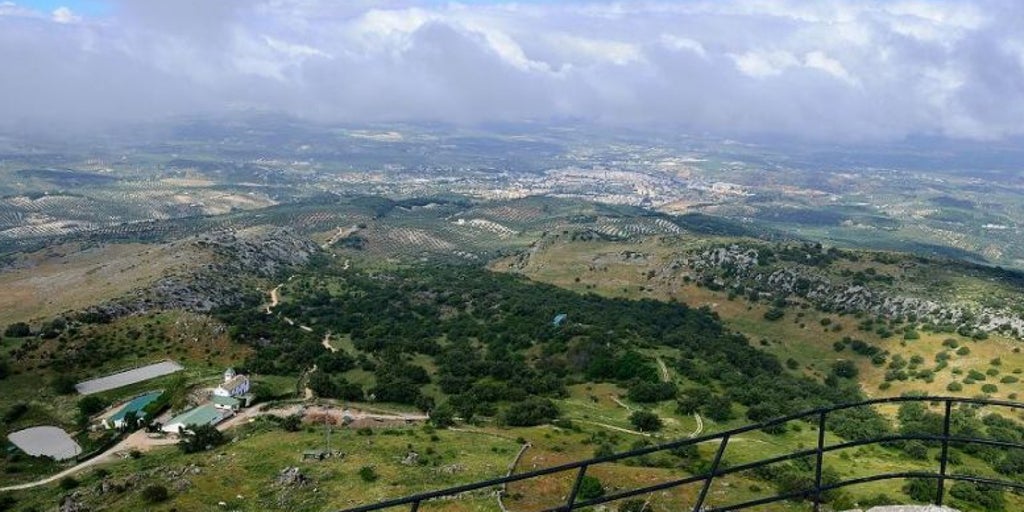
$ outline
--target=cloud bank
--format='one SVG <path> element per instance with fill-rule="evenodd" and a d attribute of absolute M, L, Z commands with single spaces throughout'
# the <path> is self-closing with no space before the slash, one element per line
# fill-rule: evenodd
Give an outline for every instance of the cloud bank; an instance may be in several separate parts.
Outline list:
<path fill-rule="evenodd" d="M 216 2 L 201 0 L 115 1 L 103 16 L 84 16 L 65 6 L 47 13 L 11 2 L 0 2 L 0 123 L 10 126 L 86 126 L 196 114 L 216 114 L 244 109 L 278 111 L 310 119 L 337 122 L 436 121 L 462 123 L 571 120 L 629 126 L 649 126 L 695 133 L 771 135 L 841 141 L 890 140 L 918 134 L 972 139 L 998 139 L 1024 135 L 1024 4 L 1014 1 L 905 1 L 803 0 L 469 3 L 291 0 Z"/>

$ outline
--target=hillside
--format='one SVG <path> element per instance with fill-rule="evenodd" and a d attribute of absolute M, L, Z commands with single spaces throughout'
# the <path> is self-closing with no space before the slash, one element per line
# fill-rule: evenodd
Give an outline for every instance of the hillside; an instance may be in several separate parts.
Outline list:
<path fill-rule="evenodd" d="M 102 447 L 111 436 L 79 429 L 93 420 L 61 384 L 170 357 L 186 366 L 184 373 L 100 395 L 104 407 L 156 386 L 173 389 L 175 408 L 191 402 L 228 365 L 255 374 L 263 410 L 301 410 L 298 429 L 274 414 L 254 413 L 253 424 L 230 430 L 236 442 L 210 452 L 181 454 L 171 447 L 148 446 L 141 457 L 80 474 L 75 491 L 54 485 L 12 493 L 20 507 L 49 507 L 60 501 L 118 510 L 139 507 L 145 486 L 167 485 L 171 498 L 156 509 L 216 507 L 222 501 L 239 510 L 340 508 L 376 499 L 499 475 L 527 442 L 518 468 L 536 468 L 670 439 L 714 432 L 817 406 L 913 392 L 1017 398 L 1024 359 L 1017 348 L 1019 294 L 1016 274 L 974 265 L 901 254 L 830 249 L 784 238 L 774 231 L 701 215 L 661 215 L 640 209 L 547 198 L 483 202 L 438 197 L 399 201 L 362 196 L 332 197 L 209 218 L 172 219 L 99 245 L 95 233 L 61 236 L 61 251 L 10 253 L 6 275 L 12 282 L 93 285 L 86 277 L 124 270 L 102 295 L 58 294 L 48 313 L 31 316 L 12 308 L 8 325 L 25 320 L 28 333 L 4 338 L 0 349 L 10 376 L 0 381 L 6 433 L 28 425 L 58 424 L 88 447 Z M 301 461 L 298 454 L 320 443 L 315 404 L 399 413 L 428 411 L 433 425 L 352 424 L 335 434 L 346 458 L 324 462 Z M 828 459 L 828 475 L 854 477 L 899 467 L 928 469 L 935 445 L 913 443 L 846 451 Z M 695 451 L 598 468 L 594 472 L 609 490 L 701 471 L 713 454 L 711 445 Z M 725 456 L 728 463 L 748 461 L 815 443 L 815 428 L 796 421 L 786 428 L 744 436 Z M 792 462 L 768 472 L 727 477 L 712 495 L 717 504 L 764 495 L 807 477 L 807 466 Z M 906 418 L 933 419 L 926 410 L 881 408 L 828 425 L 828 440 L 918 428 Z M 898 482 L 879 482 L 829 496 L 835 507 L 909 500 Z M 2 483 L 26 482 L 68 465 L 15 454 L 3 461 Z M 999 477 L 1014 459 L 998 451 L 958 450 L 957 469 Z M 505 505 L 516 511 L 555 502 L 569 483 L 556 477 L 536 491 L 512 487 Z M 1019 430 L 1017 422 L 964 409 L 963 425 L 998 436 Z M 656 497 L 656 508 L 674 508 L 693 499 L 695 489 L 685 488 Z M 454 509 L 491 510 L 497 504 L 488 496 L 475 496 L 450 504 Z M 292 466 L 311 484 L 276 483 Z M 651 411 L 658 426 L 638 427 L 636 411 Z M 956 498 L 964 510 L 986 509 L 969 498 Z M 1017 496 L 998 494 L 1007 510 L 1017 505 Z M 795 502 L 778 510 L 802 510 Z"/>

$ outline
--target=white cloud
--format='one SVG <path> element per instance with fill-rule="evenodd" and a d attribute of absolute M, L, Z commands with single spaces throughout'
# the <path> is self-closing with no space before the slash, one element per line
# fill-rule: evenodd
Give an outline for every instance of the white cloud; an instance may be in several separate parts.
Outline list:
<path fill-rule="evenodd" d="M 776 50 L 768 52 L 752 51 L 737 55 L 730 55 L 739 70 L 750 77 L 762 78 L 780 75 L 790 68 L 800 65 L 800 61 L 791 53 Z"/>
<path fill-rule="evenodd" d="M 692 39 L 677 36 L 670 34 L 662 34 L 660 40 L 662 44 L 671 49 L 679 51 L 684 50 L 690 51 L 703 58 L 707 58 L 707 51 L 701 43 Z"/>
<path fill-rule="evenodd" d="M 445 3 L 422 0 L 255 0 L 251 2 L 209 2 L 205 0 L 114 0 L 109 16 L 81 16 L 66 8 L 43 13 L 8 1 L 0 3 L 0 56 L 7 75 L 20 79 L 0 82 L 0 125 L 72 119 L 84 123 L 219 111 L 240 104 L 336 121 L 435 120 L 461 122 L 568 118 L 626 124 L 651 124 L 701 132 L 752 133 L 854 139 L 929 134 L 984 138 L 1024 135 L 1024 42 L 1024 4 L 1009 1 L 759 0 L 728 2 L 713 0 L 653 0 L 649 2 Z"/>
<path fill-rule="evenodd" d="M 836 78 L 851 85 L 859 86 L 860 82 L 849 73 L 839 61 L 830 57 L 823 52 L 819 51 L 813 51 L 806 54 L 804 58 L 804 66 L 823 71 Z"/>
<path fill-rule="evenodd" d="M 70 8 L 63 6 L 56 8 L 52 13 L 52 17 L 53 21 L 63 24 L 74 23 L 79 21 L 82 19 L 74 13 Z"/>

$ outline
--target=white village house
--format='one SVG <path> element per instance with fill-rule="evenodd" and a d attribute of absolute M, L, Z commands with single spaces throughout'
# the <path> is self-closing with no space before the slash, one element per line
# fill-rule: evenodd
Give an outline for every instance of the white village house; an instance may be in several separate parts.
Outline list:
<path fill-rule="evenodd" d="M 250 390 L 250 381 L 248 376 L 236 374 L 233 368 L 228 368 L 224 373 L 224 380 L 213 392 L 214 396 L 227 397 L 238 397 L 247 394 Z"/>

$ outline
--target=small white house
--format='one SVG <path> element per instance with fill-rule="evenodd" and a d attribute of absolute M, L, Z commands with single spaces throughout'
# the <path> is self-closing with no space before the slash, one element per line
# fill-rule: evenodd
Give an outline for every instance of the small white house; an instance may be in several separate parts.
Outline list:
<path fill-rule="evenodd" d="M 248 376 L 236 374 L 234 370 L 230 368 L 224 372 L 224 380 L 213 392 L 214 396 L 229 397 L 235 397 L 243 395 L 250 391 L 250 382 Z"/>

